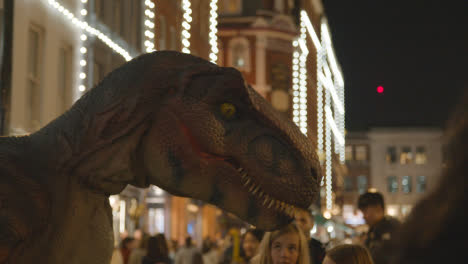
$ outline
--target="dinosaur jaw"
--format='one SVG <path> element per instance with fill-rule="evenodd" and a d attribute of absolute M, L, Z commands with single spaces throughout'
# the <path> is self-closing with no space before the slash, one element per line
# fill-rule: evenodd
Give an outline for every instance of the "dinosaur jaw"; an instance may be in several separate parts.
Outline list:
<path fill-rule="evenodd" d="M 205 163 L 212 167 L 217 167 L 216 171 L 222 171 L 225 176 L 229 175 L 231 181 L 216 181 L 213 188 L 224 194 L 222 199 L 208 199 L 207 201 L 235 215 L 254 226 L 263 230 L 274 230 L 291 222 L 294 218 L 295 212 L 301 208 L 300 206 L 287 203 L 276 198 L 261 187 L 261 185 L 255 182 L 254 178 L 249 176 L 246 169 L 240 166 L 238 162 L 231 158 L 227 158 L 207 153 L 201 153 L 201 156 Z"/>

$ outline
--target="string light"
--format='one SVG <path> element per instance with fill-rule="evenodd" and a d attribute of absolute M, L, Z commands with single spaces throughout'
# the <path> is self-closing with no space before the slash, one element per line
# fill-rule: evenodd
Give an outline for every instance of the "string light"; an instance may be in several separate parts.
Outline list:
<path fill-rule="evenodd" d="M 91 26 L 83 20 L 79 19 L 72 14 L 69 10 L 65 8 L 56 1 L 54 0 L 48 0 L 49 4 L 61 13 L 68 19 L 76 26 L 80 28 L 85 32 L 94 36 L 95 36 L 102 41 L 114 51 L 123 57 L 124 57 L 127 62 L 133 58 L 128 51 L 127 51 L 122 47 L 115 42 L 108 36 L 103 33 L 99 30 Z M 87 39 L 86 35 L 82 33 L 81 38 L 82 41 L 86 41 Z M 87 3 L 87 1 L 82 1 L 82 3 Z M 87 10 L 86 7 L 83 7 L 84 10 Z M 85 45 L 80 45 L 83 46 Z"/>
<path fill-rule="evenodd" d="M 210 5 L 210 26 L 209 41 L 211 48 L 211 50 L 209 56 L 211 62 L 216 63 L 218 58 L 218 55 L 217 57 L 219 51 L 217 45 L 218 45 L 217 34 L 217 23 L 218 25 L 217 19 L 218 15 L 217 12 L 217 8 L 218 0 L 211 0 Z"/>
<path fill-rule="evenodd" d="M 155 51 L 155 49 L 154 40 L 155 36 L 153 32 L 154 27 L 154 23 L 151 21 L 154 21 L 155 13 L 154 11 L 155 5 L 151 0 L 145 0 L 145 12 L 144 10 L 145 17 L 145 21 L 144 26 L 145 24 L 144 40 L 145 50 L 147 53 Z"/>
<path fill-rule="evenodd" d="M 191 27 L 190 24 L 192 20 L 191 14 L 192 12 L 190 0 L 182 0 L 182 7 L 184 11 L 183 13 L 182 30 L 182 36 L 181 41 L 183 46 L 182 51 L 182 52 L 190 54 L 190 35 L 189 31 Z"/>

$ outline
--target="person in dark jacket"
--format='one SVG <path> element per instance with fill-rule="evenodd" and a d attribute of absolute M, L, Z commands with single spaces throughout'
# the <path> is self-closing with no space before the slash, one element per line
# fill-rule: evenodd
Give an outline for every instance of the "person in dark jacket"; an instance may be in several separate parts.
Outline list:
<path fill-rule="evenodd" d="M 158 234 L 155 236 L 153 236 L 148 239 L 147 249 L 147 253 L 145 257 L 143 258 L 142 263 L 143 264 L 172 264 L 172 262 L 169 256 L 168 248 L 166 240 L 164 234 Z"/>
<path fill-rule="evenodd" d="M 367 225 L 369 226 L 369 231 L 367 232 L 364 244 L 369 250 L 376 264 L 385 264 L 390 262 L 392 247 L 390 242 L 400 225 L 400 222 L 395 218 L 385 215 L 385 205 L 383 195 L 378 192 L 368 192 L 361 195 L 358 200 L 358 207 L 362 212 Z"/>
<path fill-rule="evenodd" d="M 309 251 L 310 261 L 311 264 L 320 264 L 323 262 L 326 252 L 323 244 L 319 241 L 311 237 L 310 233 L 315 224 L 313 216 L 310 211 L 306 210 L 301 210 L 296 213 L 295 218 L 296 223 L 301 229 L 304 233 L 305 236 L 308 240 Z"/>

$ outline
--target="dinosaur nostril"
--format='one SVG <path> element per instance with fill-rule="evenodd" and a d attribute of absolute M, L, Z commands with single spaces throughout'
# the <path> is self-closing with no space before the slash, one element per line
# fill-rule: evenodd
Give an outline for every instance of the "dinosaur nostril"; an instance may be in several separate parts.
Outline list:
<path fill-rule="evenodd" d="M 319 179 L 319 175 L 317 174 L 317 170 L 313 167 L 309 170 L 311 170 L 311 176 L 318 182 L 322 179 Z"/>

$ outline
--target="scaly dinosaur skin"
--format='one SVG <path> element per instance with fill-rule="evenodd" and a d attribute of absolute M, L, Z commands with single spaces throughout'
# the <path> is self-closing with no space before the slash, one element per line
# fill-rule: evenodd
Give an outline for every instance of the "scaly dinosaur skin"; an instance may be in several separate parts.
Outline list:
<path fill-rule="evenodd" d="M 175 195 L 190 197 L 211 203 L 234 214 L 260 228 L 270 230 L 288 223 L 295 208 L 308 208 L 317 194 L 320 171 L 312 146 L 295 125 L 273 110 L 268 103 L 246 84 L 238 71 L 231 68 L 222 68 L 194 56 L 173 52 L 157 52 L 140 56 L 112 72 L 96 87 L 87 93 L 67 112 L 31 136 L 0 138 L 0 263 L 88 263 L 109 263 L 113 245 L 112 219 L 108 196 L 122 191 L 127 184 L 144 187 L 154 184 Z"/>

